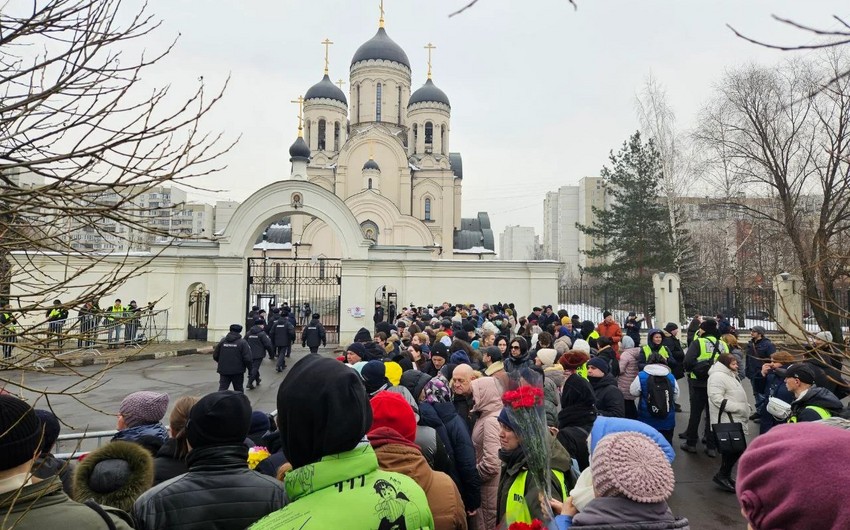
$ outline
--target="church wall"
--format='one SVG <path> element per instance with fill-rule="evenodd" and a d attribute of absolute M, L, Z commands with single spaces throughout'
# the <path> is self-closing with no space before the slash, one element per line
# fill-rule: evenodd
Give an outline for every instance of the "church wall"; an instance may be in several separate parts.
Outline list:
<path fill-rule="evenodd" d="M 350 92 L 351 124 L 376 121 L 377 84 L 380 82 L 382 86 L 381 109 L 381 121 L 389 124 L 406 125 L 405 111 L 410 95 L 410 72 L 406 68 L 387 61 L 370 61 L 360 64 L 351 70 L 350 79 L 351 87 Z M 399 88 L 401 86 L 401 112 L 399 121 Z M 358 111 L 357 90 L 359 86 L 359 116 Z"/>

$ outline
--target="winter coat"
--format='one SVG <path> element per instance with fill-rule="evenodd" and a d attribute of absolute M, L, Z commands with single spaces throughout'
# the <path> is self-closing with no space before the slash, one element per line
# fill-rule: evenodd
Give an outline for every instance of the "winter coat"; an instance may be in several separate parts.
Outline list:
<path fill-rule="evenodd" d="M 619 359 L 620 373 L 618 377 L 618 387 L 625 399 L 634 399 L 630 391 L 630 387 L 640 371 L 638 360 L 638 356 L 642 355 L 641 348 L 629 348 L 622 352 Z"/>
<path fill-rule="evenodd" d="M 289 320 L 288 318 L 280 318 L 270 326 L 269 336 L 275 347 L 283 347 L 290 346 L 296 339 L 296 334 L 294 326 Z"/>
<path fill-rule="evenodd" d="M 251 349 L 251 355 L 253 360 L 264 359 L 266 352 L 270 355 L 274 355 L 274 350 L 270 339 L 261 326 L 255 325 L 250 329 L 246 335 L 246 339 Z"/>
<path fill-rule="evenodd" d="M 556 386 L 558 390 L 558 395 L 559 397 L 564 384 L 566 377 L 563 368 L 558 364 L 550 366 L 544 367 L 544 375 L 546 380 L 551 380 Z"/>
<path fill-rule="evenodd" d="M 218 364 L 217 372 L 222 375 L 234 375 L 243 374 L 252 365 L 252 355 L 250 346 L 245 340 L 241 338 L 241 334 L 234 332 L 229 332 L 218 344 L 215 348 L 213 354 L 213 358 Z"/>
<path fill-rule="evenodd" d="M 63 491 L 67 494 L 72 494 L 73 490 L 73 473 L 76 462 L 57 458 L 52 454 L 42 454 L 36 460 L 33 466 L 32 471 L 33 475 L 40 479 L 48 479 L 54 476 L 59 476 L 62 482 Z"/>
<path fill-rule="evenodd" d="M 613 321 L 611 322 L 602 321 L 597 326 L 598 333 L 602 336 L 610 337 L 613 342 L 612 347 L 617 355 L 619 352 L 620 342 L 623 336 L 622 330 L 619 324 Z"/>
<path fill-rule="evenodd" d="M 751 379 L 756 378 L 761 378 L 761 369 L 765 361 L 769 359 L 772 354 L 776 352 L 776 347 L 768 338 L 764 337 L 758 340 L 752 339 L 747 343 L 747 351 L 746 368 L 745 372 L 747 377 Z"/>
<path fill-rule="evenodd" d="M 154 460 L 154 478 L 153 487 L 161 483 L 188 472 L 188 466 L 185 458 L 177 458 L 176 454 L 177 448 L 177 443 L 173 438 L 169 438 L 156 454 Z"/>
<path fill-rule="evenodd" d="M 527 471 L 526 458 L 522 447 L 518 447 L 516 451 L 507 454 L 500 450 L 500 458 L 502 462 L 498 490 L 497 518 L 499 522 L 509 526 L 513 521 L 504 521 L 509 491 L 520 472 Z M 563 446 L 553 436 L 549 436 L 550 469 L 561 471 L 564 475 L 565 486 L 568 493 L 572 487 L 570 469 L 572 465 L 572 457 Z M 527 476 L 526 478 L 524 496 L 532 519 L 543 519 L 540 500 L 538 500 L 540 492 L 534 480 Z M 551 474 L 551 495 L 558 500 L 563 500 L 561 487 L 556 476 Z"/>
<path fill-rule="evenodd" d="M 729 353 L 735 357 L 738 362 L 737 376 L 739 380 L 743 380 L 746 377 L 745 366 L 744 352 L 739 348 L 730 348 Z M 759 370 L 759 377 L 761 377 L 761 367 Z"/>
<path fill-rule="evenodd" d="M 558 414 L 560 410 L 560 392 L 558 387 L 552 379 L 544 378 L 543 382 L 544 396 L 544 409 L 546 421 L 548 427 L 556 427 Z"/>
<path fill-rule="evenodd" d="M 420 441 L 420 436 L 427 436 L 424 432 L 420 433 L 419 427 L 427 428 L 434 431 L 439 442 L 437 445 L 437 452 L 441 446 L 448 457 L 445 459 L 438 458 L 436 452 L 434 470 L 441 471 L 447 473 L 455 482 L 459 489 L 462 483 L 456 469 L 454 452 L 451 443 L 451 439 L 445 426 L 431 403 L 423 402 L 418 403 L 419 411 L 419 420 L 417 428 L 417 446 Z M 420 445 L 427 460 L 426 449 L 421 445 Z"/>
<path fill-rule="evenodd" d="M 746 392 L 737 377 L 737 373 L 732 371 L 721 363 L 717 362 L 710 368 L 707 388 L 710 414 L 710 424 L 730 422 L 728 412 L 732 417 L 731 422 L 740 422 L 743 426 L 744 434 L 748 433 L 749 416 L 752 412 L 752 408 L 748 401 Z M 727 400 L 722 417 L 718 420 L 719 411 L 723 399 Z"/>
<path fill-rule="evenodd" d="M 62 490 L 61 480 L 55 476 L 47 480 L 34 479 L 32 484 L 0 495 L 0 513 L 4 518 L 8 516 L 9 526 L 19 530 L 44 530 L 61 528 L 95 530 L 106 530 L 110 527 L 101 515 L 91 507 L 71 500 Z M 132 520 L 128 514 L 117 509 L 109 507 L 100 507 L 118 530 L 133 530 Z"/>
<path fill-rule="evenodd" d="M 650 364 L 645 366 L 635 379 L 630 386 L 630 396 L 640 398 L 637 405 L 638 413 L 638 420 L 660 431 L 665 430 L 672 430 L 675 426 L 675 407 L 671 406 L 666 418 L 659 418 L 654 416 L 649 412 L 647 400 L 648 398 L 648 384 L 650 375 L 654 376 L 667 377 L 673 389 L 674 399 L 674 403 L 679 394 L 679 387 L 669 367 L 663 364 Z"/>
<path fill-rule="evenodd" d="M 639 503 L 624 497 L 598 497 L 589 502 L 581 512 L 572 518 L 565 516 L 557 516 L 555 520 L 558 530 L 564 530 L 568 528 L 581 528 L 587 530 L 690 530 L 689 521 L 684 518 L 675 518 L 666 502 L 650 503 Z"/>
<path fill-rule="evenodd" d="M 481 480 L 478 474 L 474 448 L 469 431 L 465 423 L 456 412 L 452 403 L 442 402 L 431 404 L 445 426 L 453 452 L 454 462 L 459 483 L 458 487 L 461 493 L 466 508 L 469 512 L 478 509 L 481 502 Z"/>
<path fill-rule="evenodd" d="M 760 417 L 759 430 L 761 435 L 767 432 L 774 426 L 785 422 L 774 417 L 767 409 L 767 405 L 769 398 L 774 397 L 790 405 L 796 399 L 794 395 L 787 387 L 785 383 L 784 372 L 780 373 L 773 369 L 770 369 L 765 378 L 766 382 L 765 387 L 765 400 L 759 411 Z"/>
<path fill-rule="evenodd" d="M 337 529 L 364 530 L 404 528 L 410 529 L 434 528 L 434 522 L 425 492 L 412 478 L 396 473 L 379 470 L 377 456 L 369 443 L 362 443 L 350 451 L 324 457 L 320 461 L 294 469 L 287 474 L 285 483 L 286 493 L 290 503 L 282 509 L 270 514 L 251 526 L 250 530 L 314 530 Z"/>
<path fill-rule="evenodd" d="M 684 366 L 683 366 L 685 355 L 681 342 L 678 337 L 672 335 L 666 331 L 662 330 L 662 344 L 667 350 L 670 356 L 675 360 L 675 364 L 670 366 L 673 374 L 676 379 L 680 379 L 684 377 Z"/>
<path fill-rule="evenodd" d="M 840 414 L 843 409 L 843 404 L 836 396 L 826 389 L 820 387 L 812 386 L 805 394 L 794 401 L 791 405 L 791 417 L 789 421 L 796 416 L 796 422 L 811 421 L 817 421 L 823 418 L 815 411 L 805 407 L 814 406 L 824 408 L 834 416 Z"/>
<path fill-rule="evenodd" d="M 480 378 L 473 381 L 471 385 L 474 403 L 473 412 L 478 413 L 479 417 L 473 429 L 472 438 L 477 464 L 477 468 L 481 481 L 481 506 L 476 521 L 478 529 L 491 529 L 496 527 L 498 522 L 497 517 L 498 486 L 501 465 L 498 454 L 500 446 L 499 438 L 500 426 L 497 418 L 503 407 L 499 384 L 494 378 Z"/>
<path fill-rule="evenodd" d="M 133 509 L 137 530 L 148 530 L 190 528 L 203 528 L 213 530 L 242 529 L 284 505 L 286 500 L 283 483 L 249 469 L 247 463 L 248 449 L 243 445 L 223 445 L 193 449 L 188 457 L 189 472 L 152 488 L 142 495 L 136 502 Z"/>
<path fill-rule="evenodd" d="M 321 345 L 326 347 L 326 334 L 325 329 L 318 319 L 314 319 L 302 330 L 302 347 L 308 347 L 312 349 L 318 348 Z"/>
<path fill-rule="evenodd" d="M 369 439 L 377 457 L 380 469 L 401 474 L 413 479 L 424 491 L 433 516 L 436 530 L 467 530 L 467 517 L 458 489 L 449 476 L 444 473 L 433 471 L 415 444 L 410 443 L 397 432 L 389 428 L 380 428 L 369 432 Z"/>
<path fill-rule="evenodd" d="M 142 425 L 118 431 L 110 441 L 128 441 L 138 443 L 145 446 L 151 446 L 150 441 L 158 440 L 155 453 L 165 442 L 168 438 L 168 433 L 164 426 L 159 423 Z"/>
<path fill-rule="evenodd" d="M 611 374 L 606 374 L 600 378 L 589 377 L 588 379 L 593 389 L 596 399 L 596 407 L 599 415 L 611 417 L 625 417 L 625 412 L 624 397 L 618 388 L 616 379 Z"/>
<path fill-rule="evenodd" d="M 78 464 L 74 474 L 73 498 L 78 502 L 84 502 L 91 499 L 100 504 L 111 506 L 127 512 L 131 511 L 137 498 L 151 487 L 154 475 L 153 458 L 146 449 L 134 442 L 118 441 L 103 445 L 90 453 Z"/>
<path fill-rule="evenodd" d="M 641 338 L 640 333 L 642 322 L 643 321 L 627 319 L 624 325 L 626 335 L 633 339 L 635 345 L 639 345 Z"/>

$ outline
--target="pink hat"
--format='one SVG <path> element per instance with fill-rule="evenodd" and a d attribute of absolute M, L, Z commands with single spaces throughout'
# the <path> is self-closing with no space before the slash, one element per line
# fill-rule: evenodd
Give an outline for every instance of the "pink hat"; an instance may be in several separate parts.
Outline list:
<path fill-rule="evenodd" d="M 768 530 L 780 528 L 850 529 L 850 506 L 847 502 L 847 484 L 850 477 L 850 431 L 817 422 L 803 422 L 779 425 L 754 440 L 739 461 L 736 487 L 738 499 L 749 522 L 755 530 Z"/>
<path fill-rule="evenodd" d="M 164 416 L 168 406 L 169 398 L 168 394 L 149 391 L 139 391 L 128 395 L 123 399 L 118 412 L 123 416 L 126 426 L 130 428 L 138 426 L 158 423 Z"/>
<path fill-rule="evenodd" d="M 591 467 L 594 489 L 598 497 L 624 497 L 639 503 L 655 503 L 667 500 L 673 492 L 675 479 L 671 465 L 661 448 L 646 435 L 635 432 L 621 432 L 607 435 L 599 441 L 592 456 Z"/>

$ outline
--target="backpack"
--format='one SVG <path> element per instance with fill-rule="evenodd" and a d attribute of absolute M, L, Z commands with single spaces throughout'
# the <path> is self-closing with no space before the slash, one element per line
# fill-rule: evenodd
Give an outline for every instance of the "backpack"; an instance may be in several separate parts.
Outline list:
<path fill-rule="evenodd" d="M 646 382 L 647 392 L 646 399 L 647 409 L 650 415 L 657 418 L 666 418 L 672 409 L 673 405 L 674 395 L 673 388 L 667 376 L 661 376 L 649 375 Z"/>
<path fill-rule="evenodd" d="M 709 359 L 700 361 L 696 363 L 691 371 L 695 376 L 696 380 L 701 381 L 707 381 L 709 376 L 709 371 L 716 359 L 722 352 L 720 344 L 721 341 L 719 339 L 712 343 L 713 345 L 713 349 L 711 357 Z"/>

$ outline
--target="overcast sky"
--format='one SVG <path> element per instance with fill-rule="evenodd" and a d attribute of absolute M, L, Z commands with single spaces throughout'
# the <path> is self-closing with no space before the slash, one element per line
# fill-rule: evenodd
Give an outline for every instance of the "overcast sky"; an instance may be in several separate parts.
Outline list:
<path fill-rule="evenodd" d="M 452 150 L 462 152 L 464 162 L 463 217 L 488 210 L 497 236 L 509 224 L 532 226 L 541 234 L 544 193 L 598 174 L 611 149 L 617 149 L 637 127 L 634 97 L 650 72 L 665 86 L 682 128 L 690 128 L 724 70 L 749 61 L 774 64 L 785 56 L 780 52 L 763 49 L 734 37 L 727 23 L 757 38 L 791 44 L 811 41 L 810 37 L 771 20 L 771 13 L 827 28 L 836 27 L 830 15 L 846 16 L 850 8 L 846 2 L 834 0 L 580 0 L 577 12 L 564 0 L 480 0 L 474 8 L 450 19 L 447 15 L 466 0 L 385 0 L 387 33 L 406 50 L 412 64 L 414 90 L 426 80 L 426 42 L 434 42 L 434 82 L 448 94 L 452 104 Z M 228 169 L 197 184 L 224 191 L 220 194 L 194 194 L 195 199 L 211 202 L 217 197 L 241 200 L 268 183 L 289 177 L 288 148 L 296 136 L 296 107 L 289 102 L 322 78 L 324 38 L 332 39 L 330 77 L 347 79 L 350 60 L 357 47 L 375 34 L 378 18 L 378 0 L 247 1 L 153 2 L 150 10 L 165 21 L 150 47 L 181 34 L 175 52 L 148 74 L 146 82 L 173 83 L 174 89 L 188 92 L 200 75 L 214 87 L 231 74 L 230 87 L 206 126 L 234 138 L 241 135 L 240 143 L 227 156 Z"/>

